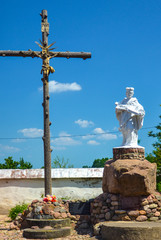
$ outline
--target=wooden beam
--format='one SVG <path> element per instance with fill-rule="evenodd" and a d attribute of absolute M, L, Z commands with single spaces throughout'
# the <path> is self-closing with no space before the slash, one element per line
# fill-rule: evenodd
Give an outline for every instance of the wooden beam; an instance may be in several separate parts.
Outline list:
<path fill-rule="evenodd" d="M 0 56 L 4 57 L 8 56 L 15 57 L 30 57 L 34 58 L 35 57 L 39 57 L 36 55 L 41 54 L 41 51 L 34 51 L 30 50 L 26 51 L 20 50 L 22 51 L 6 50 L 0 50 Z M 80 58 L 84 59 L 91 58 L 91 53 L 89 52 L 68 52 L 70 51 L 62 52 L 52 52 L 51 50 L 50 55 L 53 56 L 51 55 L 56 55 L 55 57 L 72 58 Z"/>

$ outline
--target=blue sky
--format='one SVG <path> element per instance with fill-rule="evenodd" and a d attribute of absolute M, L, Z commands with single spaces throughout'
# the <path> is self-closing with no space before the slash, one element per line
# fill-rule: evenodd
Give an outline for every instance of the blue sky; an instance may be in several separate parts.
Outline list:
<path fill-rule="evenodd" d="M 81 0 L 44 1 L 15 1 L 7 0 L 1 4 L 1 17 L 0 26 L 1 32 L 0 45 L 1 50 L 40 50 L 35 41 L 41 40 L 41 18 L 39 14 L 42 9 L 47 9 L 50 28 L 49 43 L 56 41 L 56 51 L 84 51 L 92 53 L 92 58 L 87 60 L 77 59 L 66 59 L 60 58 L 52 59 L 50 63 L 56 70 L 54 74 L 50 75 L 50 119 L 52 123 L 51 132 L 52 160 L 57 156 L 67 158 L 76 168 L 85 165 L 91 165 L 95 158 L 112 157 L 112 148 L 121 145 L 122 138 L 118 129 L 119 125 L 115 115 L 115 101 L 121 101 L 125 96 L 125 90 L 127 86 L 135 88 L 135 96 L 144 107 L 146 112 L 143 129 L 139 131 L 139 138 L 147 153 L 152 151 L 151 143 L 155 140 L 148 137 L 148 131 L 158 124 L 160 111 L 161 71 L 161 2 L 157 0 L 103 0 L 97 1 Z M 43 130 L 43 115 L 42 102 L 41 59 L 13 57 L 1 58 L 0 63 L 1 84 L 0 93 L 1 112 L 0 123 L 0 160 L 12 155 L 15 161 L 21 157 L 32 163 L 34 168 L 43 167 L 43 143 L 41 138 Z M 97 134 L 93 136 L 81 136 L 88 134 Z M 25 140 L 20 138 L 31 138 Z M 108 132 L 108 134 L 98 134 Z"/>

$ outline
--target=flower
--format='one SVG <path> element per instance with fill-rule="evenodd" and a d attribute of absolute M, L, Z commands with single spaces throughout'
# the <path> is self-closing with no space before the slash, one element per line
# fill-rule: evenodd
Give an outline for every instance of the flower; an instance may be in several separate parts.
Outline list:
<path fill-rule="evenodd" d="M 51 195 L 47 195 L 43 200 L 43 201 L 48 202 L 56 202 L 56 196 L 54 195 L 49 196 Z"/>
<path fill-rule="evenodd" d="M 48 199 L 45 197 L 43 200 L 43 201 L 48 202 Z"/>
<path fill-rule="evenodd" d="M 56 202 L 56 196 L 54 194 L 52 197 L 52 201 L 51 199 L 52 202 Z"/>

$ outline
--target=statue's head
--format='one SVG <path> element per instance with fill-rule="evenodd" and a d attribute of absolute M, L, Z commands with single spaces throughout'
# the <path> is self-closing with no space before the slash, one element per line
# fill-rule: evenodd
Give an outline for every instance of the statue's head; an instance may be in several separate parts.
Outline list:
<path fill-rule="evenodd" d="M 126 90 L 126 95 L 128 99 L 132 98 L 134 94 L 134 88 L 132 87 L 127 87 Z"/>

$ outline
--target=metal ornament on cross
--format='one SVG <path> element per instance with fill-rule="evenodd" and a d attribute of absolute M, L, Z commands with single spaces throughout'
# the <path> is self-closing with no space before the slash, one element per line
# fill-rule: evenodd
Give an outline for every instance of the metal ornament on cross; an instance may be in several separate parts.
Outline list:
<path fill-rule="evenodd" d="M 33 57 L 31 58 L 37 57 L 41 58 L 43 62 L 42 67 L 41 74 L 43 74 L 42 80 L 43 82 L 43 103 L 44 129 L 44 134 L 43 138 L 44 146 L 44 161 L 45 191 L 45 195 L 52 195 L 52 188 L 51 167 L 51 150 L 52 152 L 50 145 L 50 127 L 51 123 L 49 120 L 49 83 L 48 85 L 49 79 L 49 74 L 55 72 L 54 68 L 49 65 L 49 60 L 52 58 L 56 57 L 73 58 L 80 58 L 84 59 L 91 58 L 91 53 L 89 52 L 59 52 L 51 51 L 55 49 L 56 48 L 51 48 L 54 44 L 55 42 L 49 45 L 48 46 L 49 25 L 47 17 L 47 10 L 42 10 L 41 14 L 41 22 L 42 42 L 40 39 L 40 44 L 36 42 L 41 49 L 41 51 L 33 51 L 30 49 L 27 51 L 19 50 L 21 51 L 4 50 L 0 50 L 0 56 L 4 57 L 8 56 L 21 57 Z"/>

